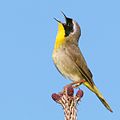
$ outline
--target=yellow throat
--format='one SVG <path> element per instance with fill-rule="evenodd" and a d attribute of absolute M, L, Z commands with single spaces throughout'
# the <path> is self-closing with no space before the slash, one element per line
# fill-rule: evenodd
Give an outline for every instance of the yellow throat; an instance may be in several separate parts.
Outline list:
<path fill-rule="evenodd" d="M 54 49 L 58 49 L 65 41 L 65 31 L 63 26 L 61 22 L 60 24 L 58 21 L 58 30 L 56 38 L 56 42 L 55 43 Z"/>

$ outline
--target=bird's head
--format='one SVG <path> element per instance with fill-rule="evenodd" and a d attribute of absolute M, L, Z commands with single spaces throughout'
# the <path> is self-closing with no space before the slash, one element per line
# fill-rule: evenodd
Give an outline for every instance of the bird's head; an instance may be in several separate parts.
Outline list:
<path fill-rule="evenodd" d="M 70 42 L 74 42 L 76 45 L 78 42 L 79 38 L 81 34 L 81 32 L 80 27 L 76 21 L 71 18 L 66 17 L 66 16 L 62 11 L 62 15 L 63 14 L 65 19 L 65 23 L 63 23 L 55 18 L 54 18 L 58 23 L 58 30 L 56 38 L 56 42 L 55 46 L 58 47 L 67 41 Z"/>

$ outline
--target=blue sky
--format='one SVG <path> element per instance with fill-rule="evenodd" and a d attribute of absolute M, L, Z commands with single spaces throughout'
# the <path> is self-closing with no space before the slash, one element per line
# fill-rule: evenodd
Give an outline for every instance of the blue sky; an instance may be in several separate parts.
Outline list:
<path fill-rule="evenodd" d="M 44 0 L 16 0 L 18 1 L 12 0 L 11 1 L 7 0 L 1 1 L 0 2 L 0 120 L 57 120 L 62 120 L 64 116 L 63 111 L 60 105 L 56 104 L 51 98 L 52 93 L 61 91 L 64 86 L 71 82 L 61 76 L 54 66 L 52 59 L 52 52 L 54 44 L 57 31 L 57 24 L 53 18 L 55 17 L 62 21 L 64 19 L 60 11 L 62 10 L 68 16 L 73 18 L 80 24 L 82 33 L 79 44 L 86 60 L 94 76 L 94 80 L 96 84 L 102 93 L 110 104 L 114 112 L 112 113 L 106 110 L 94 94 L 89 91 L 86 87 L 82 86 L 80 87 L 84 92 L 84 96 L 81 102 L 78 106 L 78 119 L 85 120 L 89 119 L 96 120 L 120 120 L 120 93 L 119 95 L 120 88 L 119 84 L 120 84 L 119 76 L 120 72 L 120 27 L 120 0 L 102 0 L 98 1 L 94 0 L 80 0 L 72 1 L 64 0 L 58 1 L 54 0 L 50 1 Z"/>

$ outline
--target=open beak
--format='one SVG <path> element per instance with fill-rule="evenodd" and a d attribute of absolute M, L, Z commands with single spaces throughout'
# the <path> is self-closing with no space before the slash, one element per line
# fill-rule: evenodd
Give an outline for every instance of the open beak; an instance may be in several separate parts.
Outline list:
<path fill-rule="evenodd" d="M 70 18 L 66 17 L 66 16 L 61 10 L 61 12 L 63 15 L 65 19 L 65 23 L 63 23 L 59 20 L 55 18 L 54 19 L 58 22 L 65 25 L 68 25 L 70 20 L 73 20 Z"/>
<path fill-rule="evenodd" d="M 65 33 L 67 37 L 72 31 L 73 33 L 73 20 L 70 18 L 66 17 L 66 16 L 61 10 L 61 12 L 63 15 L 65 19 L 65 23 L 63 23 L 57 19 L 55 18 L 54 18 L 58 23 L 62 24 L 65 30 Z"/>

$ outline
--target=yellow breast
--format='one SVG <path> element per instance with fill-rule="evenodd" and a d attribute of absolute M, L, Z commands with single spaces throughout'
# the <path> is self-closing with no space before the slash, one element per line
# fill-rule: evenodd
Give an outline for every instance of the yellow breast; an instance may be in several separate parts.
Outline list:
<path fill-rule="evenodd" d="M 55 43 L 54 49 L 58 49 L 63 43 L 64 45 L 65 39 L 65 32 L 64 28 L 62 24 L 58 22 L 58 30 L 56 38 L 56 42 Z"/>

